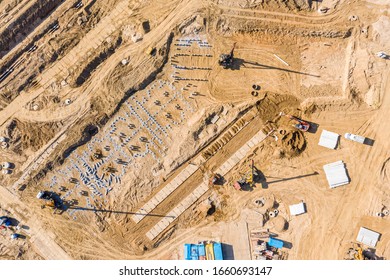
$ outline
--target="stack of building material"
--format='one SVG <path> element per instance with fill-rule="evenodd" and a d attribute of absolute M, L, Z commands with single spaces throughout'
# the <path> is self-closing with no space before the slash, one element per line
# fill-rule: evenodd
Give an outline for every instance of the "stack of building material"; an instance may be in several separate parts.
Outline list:
<path fill-rule="evenodd" d="M 299 215 L 305 213 L 306 213 L 305 204 L 302 202 L 297 204 L 291 205 L 289 207 L 291 216 L 292 215 Z"/>
<path fill-rule="evenodd" d="M 340 135 L 336 133 L 325 130 L 323 130 L 321 134 L 320 139 L 318 145 L 331 149 L 335 149 L 337 146 L 338 140 Z"/>
<path fill-rule="evenodd" d="M 327 164 L 323 166 L 330 188 L 333 188 L 344 185 L 349 183 L 349 180 L 345 166 L 345 164 L 341 160 L 336 162 L 328 164 Z"/>
<path fill-rule="evenodd" d="M 380 235 L 380 234 L 371 230 L 361 227 L 358 234 L 357 239 L 357 241 L 362 243 L 366 245 L 371 247 L 375 247 L 379 239 Z"/>

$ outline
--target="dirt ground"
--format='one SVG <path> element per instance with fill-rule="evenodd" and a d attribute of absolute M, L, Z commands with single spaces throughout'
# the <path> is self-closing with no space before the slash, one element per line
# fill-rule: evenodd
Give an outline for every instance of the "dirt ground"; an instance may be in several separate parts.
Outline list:
<path fill-rule="evenodd" d="M 251 230 L 268 230 L 287 244 L 282 250 L 286 259 L 344 259 L 361 226 L 382 234 L 374 252 L 380 258 L 390 259 L 390 217 L 382 214 L 390 207 L 390 152 L 388 119 L 390 110 L 390 76 L 389 59 L 377 56 L 380 51 L 390 54 L 389 1 L 372 0 L 362 1 L 326 0 L 322 1 L 194 0 L 118 0 L 44 1 L 2 0 L 0 4 L 0 141 L 0 215 L 12 218 L 12 226 L 1 228 L 0 255 L 1 259 L 183 259 L 183 244 L 207 240 L 223 241 L 225 257 L 229 259 L 252 259 L 249 237 Z M 339 160 L 345 162 L 350 184 L 330 189 L 322 166 Z M 333 150 L 317 145 L 323 129 L 340 134 L 337 148 Z M 248 174 L 252 164 L 258 171 L 254 186 L 238 191 L 233 188 L 234 183 Z M 305 133 L 297 129 L 280 112 L 293 115 L 311 123 L 311 129 Z M 226 70 L 217 62 L 221 53 L 230 53 L 234 45 L 234 60 Z M 36 196 L 39 191 L 48 191 L 59 206 L 55 209 Z M 307 213 L 297 216 L 290 215 L 289 205 L 305 202 Z M 343 138 L 347 132 L 363 136 L 371 140 L 369 146 Z M 223 172 L 223 182 L 215 185 L 208 183 L 215 172 Z M 267 214 L 270 208 L 278 208 L 278 216 L 269 220 Z M 10 239 L 12 233 L 20 233 L 21 239 Z M 259 199 L 265 202 L 262 207 L 255 203 Z"/>

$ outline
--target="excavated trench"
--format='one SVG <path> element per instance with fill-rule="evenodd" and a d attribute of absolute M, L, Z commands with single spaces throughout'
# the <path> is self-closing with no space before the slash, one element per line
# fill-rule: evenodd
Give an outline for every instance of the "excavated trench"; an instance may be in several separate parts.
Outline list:
<path fill-rule="evenodd" d="M 51 14 L 64 0 L 38 0 L 22 14 L 9 25 L 5 30 L 1 32 L 0 37 L 0 49 L 4 53 L 0 54 L 3 55 L 11 49 L 20 41 L 27 37 L 29 33 L 34 30 L 41 20 L 45 18 Z"/>
<path fill-rule="evenodd" d="M 78 87 L 82 85 L 85 81 L 89 79 L 92 74 L 96 69 L 100 65 L 111 56 L 122 43 L 122 38 L 120 35 L 116 40 L 109 44 L 102 45 L 96 52 L 94 56 L 83 66 L 79 67 L 77 72 L 72 75 L 68 82 L 72 87 Z"/>

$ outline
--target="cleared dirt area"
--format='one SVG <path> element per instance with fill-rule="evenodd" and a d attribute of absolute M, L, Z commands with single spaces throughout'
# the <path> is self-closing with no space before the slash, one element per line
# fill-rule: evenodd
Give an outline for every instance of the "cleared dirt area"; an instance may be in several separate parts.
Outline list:
<path fill-rule="evenodd" d="M 89 0 L 42 1 L 2 0 L 0 6 L 0 214 L 11 219 L 12 225 L 0 229 L 0 257 L 4 259 L 183 259 L 183 243 L 213 240 L 222 242 L 227 259 L 252 259 L 254 254 L 249 235 L 256 230 L 266 231 L 284 241 L 285 247 L 281 249 L 281 259 L 344 259 L 362 226 L 381 234 L 378 244 L 369 248 L 379 258 L 390 258 L 390 222 L 387 210 L 390 206 L 390 152 L 388 119 L 390 110 L 390 77 L 388 56 L 378 57 L 378 52 L 390 53 L 390 20 L 387 1 L 344 1 L 170 0 Z M 340 160 L 345 163 L 350 183 L 336 188 L 329 187 L 323 166 Z M 340 134 L 336 150 L 318 145 L 323 129 Z M 290 215 L 289 205 L 305 202 L 307 213 L 297 216 Z M 282 113 L 310 122 L 310 129 L 304 132 Z M 218 62 L 221 54 L 229 54 L 233 48 L 234 57 L 230 65 L 224 69 Z M 363 136 L 370 141 L 363 144 L 344 139 L 347 132 Z M 252 183 L 242 184 L 242 191 L 232 187 L 239 180 L 247 181 L 252 170 L 257 170 Z M 36 198 L 39 191 L 50 192 L 54 206 L 47 200 Z M 223 177 L 215 185 L 211 182 L 215 172 Z M 20 234 L 18 239 L 10 239 L 14 233 Z"/>

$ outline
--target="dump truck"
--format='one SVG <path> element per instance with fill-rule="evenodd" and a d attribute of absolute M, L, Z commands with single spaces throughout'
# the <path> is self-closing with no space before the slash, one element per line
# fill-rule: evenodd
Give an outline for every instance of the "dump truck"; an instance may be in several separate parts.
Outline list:
<path fill-rule="evenodd" d="M 354 141 L 359 143 L 364 144 L 364 143 L 366 139 L 365 137 L 357 135 L 350 133 L 345 133 L 344 137 L 349 140 Z"/>

